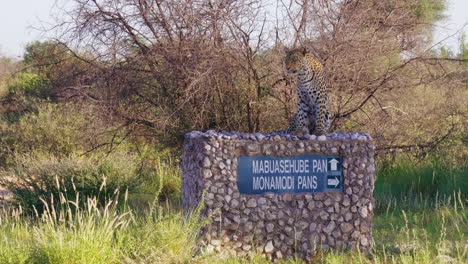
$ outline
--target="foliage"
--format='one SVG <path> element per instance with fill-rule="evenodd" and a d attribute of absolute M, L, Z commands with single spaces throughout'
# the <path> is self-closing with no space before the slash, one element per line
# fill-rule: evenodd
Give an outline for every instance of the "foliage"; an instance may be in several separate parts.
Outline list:
<path fill-rule="evenodd" d="M 466 39 L 466 34 L 464 33 L 462 33 L 460 39 L 459 56 L 459 58 L 465 61 L 464 64 L 464 65 L 468 65 L 468 43 Z"/>
<path fill-rule="evenodd" d="M 10 58 L 6 57 L 1 57 L 0 55 L 0 99 L 8 93 L 8 82 L 11 77 L 12 74 L 16 71 L 18 66 L 18 62 Z"/>
<path fill-rule="evenodd" d="M 50 195 L 56 198 L 64 194 L 66 198 L 73 197 L 79 194 L 88 197 L 97 197 L 100 201 L 104 201 L 114 196 L 114 190 L 124 191 L 127 190 L 133 191 L 140 183 L 138 161 L 137 157 L 127 153 L 115 153 L 114 155 L 106 157 L 101 155 L 87 158 L 71 157 L 61 159 L 51 156 L 47 157 L 16 156 L 15 165 L 12 169 L 5 172 L 3 176 L 0 180 L 0 184 L 15 194 L 15 201 L 23 207 L 31 210 L 34 208 L 42 212 L 42 205 L 41 198 L 46 197 Z"/>
<path fill-rule="evenodd" d="M 446 4 L 446 0 L 421 0 L 417 3 L 416 14 L 420 17 L 425 19 L 428 21 L 440 20 L 440 19 L 444 18 L 443 13 L 446 9 L 447 8 Z"/>
<path fill-rule="evenodd" d="M 46 48 L 52 43 L 34 44 L 36 51 L 27 54 L 49 54 L 62 52 L 83 64 L 82 70 L 77 70 L 72 90 L 68 86 L 57 88 L 71 98 L 84 100 L 88 103 L 99 105 L 102 112 L 113 120 L 119 119 L 128 126 L 135 126 L 151 138 L 172 146 L 180 146 L 183 134 L 192 130 L 218 129 L 256 132 L 277 130 L 285 127 L 295 111 L 294 78 L 285 75 L 282 65 L 284 46 L 307 46 L 324 65 L 327 70 L 335 117 L 334 130 L 350 128 L 371 131 L 380 144 L 388 148 L 408 144 L 396 135 L 380 128 L 380 124 L 395 122 L 389 110 L 388 98 L 416 90 L 422 85 L 430 86 L 434 82 L 439 81 L 448 84 L 441 89 L 450 91 L 452 85 L 460 88 L 459 78 L 449 78 L 445 73 L 448 66 L 455 72 L 463 70 L 449 60 L 444 60 L 433 54 L 430 48 L 432 25 L 441 19 L 446 6 L 444 0 L 339 1 L 331 4 L 327 1 L 278 1 L 276 16 L 265 19 L 271 15 L 261 0 L 243 0 L 226 3 L 203 4 L 182 1 L 154 3 L 147 1 L 113 4 L 107 1 L 73 1 L 58 28 L 63 29 L 56 51 Z M 399 133 L 410 141 L 431 143 L 438 138 L 417 137 L 401 128 Z M 435 121 L 446 119 L 452 112 L 437 108 Z M 417 115 L 408 117 L 413 124 L 426 126 Z M 57 60 L 44 55 L 40 61 L 52 66 Z M 439 128 L 435 134 L 441 135 L 445 132 Z M 52 67 L 48 72 L 63 71 Z M 378 125 L 373 123 L 373 119 L 378 120 Z"/>
<path fill-rule="evenodd" d="M 196 237 L 204 223 L 200 218 L 200 207 L 190 215 L 184 216 L 179 208 L 170 203 L 162 204 L 155 200 L 151 206 L 141 211 L 133 209 L 127 202 L 126 197 L 131 194 L 117 192 L 111 199 L 101 200 L 97 197 L 87 197 L 81 193 L 72 197 L 66 195 L 64 186 L 60 185 L 60 195 L 42 197 L 44 212 L 36 217 L 26 216 L 18 210 L 6 209 L 0 213 L 0 263 L 7 263 L 234 263 L 271 263 L 259 253 L 244 257 L 236 257 L 220 253 L 200 254 Z M 421 189 L 422 195 L 429 202 L 423 203 L 419 196 L 402 197 L 397 188 L 389 188 L 390 192 L 377 187 L 376 198 L 387 197 L 388 199 L 380 200 L 381 205 L 374 216 L 374 251 L 372 256 L 353 251 L 333 252 L 320 252 L 313 258 L 313 263 L 372 263 L 376 264 L 401 263 L 463 263 L 468 256 L 466 238 L 468 227 L 466 201 L 463 190 L 445 196 L 432 197 L 430 189 Z M 413 173 L 409 170 L 403 171 L 397 168 L 385 168 L 385 175 L 398 174 L 403 178 L 415 181 Z M 300 260 L 290 259 L 278 263 L 306 263 Z M 400 183 L 391 178 L 384 183 L 396 186 Z"/>
<path fill-rule="evenodd" d="M 180 211 L 181 177 L 178 156 L 183 133 L 191 130 L 222 129 L 266 132 L 286 126 L 295 111 L 294 77 L 284 75 L 282 64 L 284 55 L 283 46 L 306 46 L 328 69 L 336 130 L 362 130 L 370 133 L 376 141 L 379 158 L 378 176 L 375 188 L 376 208 L 374 222 L 375 251 L 371 257 L 357 252 L 318 252 L 313 263 L 462 263 L 467 257 L 467 193 L 468 157 L 467 142 L 468 108 L 462 98 L 467 98 L 466 81 L 467 45 L 464 35 L 460 41 L 460 54 L 444 48 L 437 52 L 429 49 L 432 25 L 441 18 L 446 5 L 444 0 L 337 1 L 278 1 L 276 18 L 267 18 L 267 11 L 260 0 L 246 0 L 210 3 L 179 1 L 83 1 L 73 0 L 59 29 L 67 29 L 61 36 L 62 41 L 35 42 L 27 46 L 23 61 L 18 62 L 5 58 L 0 58 L 0 184 L 13 192 L 18 209 L 9 208 L 0 213 L 0 263 L 270 263 L 260 253 L 241 258 L 219 253 L 201 254 L 196 238 L 203 223 L 197 210 L 189 217 Z M 279 263 L 302 263 L 293 259 Z"/>
<path fill-rule="evenodd" d="M 174 263 L 189 262 L 192 260 L 198 249 L 197 237 L 205 222 L 200 216 L 200 207 L 191 214 L 184 216 L 180 210 L 175 210 L 171 208 L 166 208 L 155 202 L 143 215 L 136 215 L 132 226 L 118 234 L 119 243 L 125 245 L 122 252 L 128 259 L 129 263 L 137 262 L 150 263 Z"/>
<path fill-rule="evenodd" d="M 33 73 L 21 72 L 17 74 L 16 73 L 15 78 L 8 88 L 10 94 L 17 94 L 36 97 L 46 99 L 50 97 L 52 87 L 50 83 L 46 80 L 42 78 L 38 75 Z"/>
<path fill-rule="evenodd" d="M 151 162 L 151 165 L 148 164 L 149 159 L 148 158 L 142 158 L 143 165 L 139 173 L 139 179 L 145 183 L 141 185 L 138 192 L 134 194 L 130 197 L 131 202 L 135 201 L 136 204 L 140 204 L 145 201 L 151 201 L 154 199 L 155 191 L 158 191 L 159 197 L 163 200 L 174 201 L 178 201 L 181 196 L 181 189 L 182 181 L 181 170 L 176 166 L 174 161 L 170 160 L 166 162 L 162 161 L 160 157 L 155 157 L 155 160 Z"/>
<path fill-rule="evenodd" d="M 0 142 L 4 142 L 4 146 L 21 154 L 27 154 L 32 152 L 64 157 L 83 150 L 92 143 L 96 144 L 96 139 L 92 141 L 91 137 L 95 138 L 97 137 L 83 132 L 88 129 L 94 133 L 99 131 L 93 131 L 92 122 L 96 118 L 88 115 L 73 104 L 67 104 L 59 105 L 48 103 L 35 103 L 35 111 L 20 115 L 17 121 L 7 126 L 3 127 L 0 131 L 3 135 L 0 139 Z"/>
<path fill-rule="evenodd" d="M 119 210 L 119 192 L 111 199 L 101 201 L 96 197 L 86 197 L 79 193 L 74 197 L 67 198 L 66 193 L 60 192 L 58 197 L 53 197 L 41 199 L 45 210 L 34 219 L 26 217 L 17 211 L 3 210 L 0 215 L 2 237 L 0 239 L 0 263 L 91 263 L 179 263 L 189 261 L 195 252 L 196 246 L 195 236 L 198 234 L 203 223 L 200 219 L 199 209 L 193 212 L 189 217 L 185 217 L 179 212 L 166 211 L 163 206 L 156 202 L 148 210 L 136 216 L 127 206 Z M 127 203 L 124 196 L 123 203 Z M 64 191 L 64 186 L 59 189 Z"/>
<path fill-rule="evenodd" d="M 59 42 L 55 41 L 47 41 L 41 42 L 37 41 L 27 45 L 25 49 L 24 58 L 22 63 L 26 71 L 34 74 L 49 84 L 54 89 L 49 89 L 47 93 L 41 94 L 41 98 L 45 97 L 55 101 L 59 98 L 63 98 L 68 96 L 68 90 L 73 88 L 78 82 L 83 84 L 83 80 L 79 79 L 85 71 L 89 70 L 84 62 L 76 58 L 73 54 L 66 46 Z M 87 55 L 82 54 L 84 59 Z"/>
<path fill-rule="evenodd" d="M 446 200 L 455 193 L 460 194 L 462 200 L 468 200 L 468 182 L 464 179 L 468 173 L 468 163 L 462 164 L 455 166 L 450 163 L 445 162 L 442 158 L 435 158 L 417 163 L 406 158 L 401 157 L 396 160 L 390 160 L 382 161 L 375 186 L 375 194 L 377 201 L 377 210 L 386 210 L 388 205 L 398 201 L 398 209 L 425 207 L 431 206 L 438 207 L 437 203 L 441 201 Z"/>

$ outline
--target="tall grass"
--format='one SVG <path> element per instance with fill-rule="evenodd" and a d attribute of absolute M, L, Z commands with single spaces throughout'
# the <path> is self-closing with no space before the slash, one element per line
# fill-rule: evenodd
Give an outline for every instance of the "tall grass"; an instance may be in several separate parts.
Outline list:
<path fill-rule="evenodd" d="M 70 200 L 61 192 L 58 198 L 52 196 L 48 199 L 41 199 L 44 205 L 44 211 L 40 213 L 36 211 L 36 216 L 25 215 L 17 210 L 3 210 L 0 215 L 0 263 L 175 263 L 185 262 L 193 258 L 196 248 L 196 237 L 203 223 L 198 209 L 189 217 L 182 215 L 182 212 L 172 210 L 170 204 L 161 205 L 156 200 L 144 213 L 136 214 L 126 205 L 128 193 L 124 194 L 124 206 L 119 206 L 119 194 L 118 189 L 112 198 L 102 203 L 95 197 L 80 197 L 80 193 L 76 193 L 75 199 Z"/>
<path fill-rule="evenodd" d="M 77 194 L 87 197 L 95 197 L 103 202 L 113 196 L 116 189 L 122 191 L 127 190 L 134 191 L 141 183 L 138 164 L 137 157 L 128 153 L 118 153 L 109 156 L 74 157 L 60 158 L 52 156 L 47 156 L 43 157 L 20 155 L 16 157 L 14 167 L 0 174 L 0 184 L 15 194 L 15 202 L 30 211 L 34 207 L 42 213 L 45 204 L 40 200 L 52 196 L 56 198 L 62 195 L 73 200 Z M 86 200 L 81 200 L 78 202 L 86 202 Z"/>
<path fill-rule="evenodd" d="M 455 194 L 460 196 L 465 205 L 468 198 L 468 164 L 463 164 L 457 167 L 450 163 L 445 163 L 440 159 L 435 159 L 427 160 L 417 163 L 413 161 L 405 159 L 399 159 L 390 163 L 382 162 L 380 171 L 378 171 L 374 194 L 377 204 L 377 210 L 387 210 L 388 207 L 397 207 L 400 209 L 409 209 L 413 210 L 418 208 L 427 209 L 429 206 L 436 207 L 445 201 L 457 198 L 451 197 Z"/>
<path fill-rule="evenodd" d="M 200 254 L 197 237 L 204 223 L 200 216 L 200 208 L 188 216 L 183 214 L 176 198 L 180 199 L 179 193 L 172 190 L 180 186 L 177 181 L 171 182 L 174 178 L 180 178 L 179 168 L 169 161 L 154 160 L 150 165 L 139 166 L 149 170 L 138 175 L 145 175 L 148 190 L 156 189 L 152 202 L 144 206 L 137 203 L 147 203 L 151 195 L 141 196 L 117 189 L 106 196 L 99 193 L 92 195 L 78 191 L 71 195 L 60 180 L 54 180 L 56 194 L 49 194 L 39 197 L 44 210 L 25 215 L 23 207 L 4 209 L 0 214 L 0 263 L 211 263 L 271 263 L 258 252 L 246 257 L 238 257 L 222 253 Z M 443 164 L 426 163 L 416 165 L 404 162 L 379 170 L 375 193 L 378 205 L 374 219 L 374 251 L 372 255 L 351 251 L 318 252 L 312 259 L 312 263 L 370 263 L 374 264 L 403 263 L 465 263 L 468 258 L 468 218 L 465 176 L 466 168 L 445 168 Z M 285 259 L 279 263 L 307 263 L 297 259 Z M 97 191 L 103 191 L 109 181 L 101 181 Z M 79 190 L 72 181 L 71 189 Z M 159 199 L 170 196 L 174 199 Z"/>

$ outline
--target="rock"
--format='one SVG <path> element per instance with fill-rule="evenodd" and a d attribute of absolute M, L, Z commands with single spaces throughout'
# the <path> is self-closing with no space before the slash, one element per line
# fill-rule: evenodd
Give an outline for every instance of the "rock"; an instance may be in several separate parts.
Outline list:
<path fill-rule="evenodd" d="M 260 141 L 264 139 L 266 137 L 264 135 L 260 133 L 256 133 L 256 137 L 258 141 Z"/>
<path fill-rule="evenodd" d="M 209 158 L 207 157 L 205 157 L 203 161 L 203 167 L 208 168 L 210 168 L 211 164 L 211 162 Z"/>
<path fill-rule="evenodd" d="M 362 233 L 366 233 L 370 232 L 370 227 L 369 223 L 363 221 L 360 226 L 361 231 Z"/>
<path fill-rule="evenodd" d="M 330 221 L 328 225 L 323 229 L 324 232 L 328 234 L 331 234 L 334 229 L 336 226 L 335 222 L 334 221 Z"/>
<path fill-rule="evenodd" d="M 203 177 L 206 179 L 210 178 L 212 177 L 212 173 L 211 170 L 207 169 L 205 169 L 203 173 Z"/>
<path fill-rule="evenodd" d="M 252 230 L 253 230 L 254 226 L 255 225 L 251 222 L 246 222 L 244 228 L 245 226 L 245 231 L 248 232 Z"/>
<path fill-rule="evenodd" d="M 261 205 L 265 205 L 267 202 L 266 198 L 262 197 L 261 196 L 258 200 L 258 204 Z"/>
<path fill-rule="evenodd" d="M 299 221 L 301 222 L 298 222 L 297 226 L 298 226 L 300 230 L 304 230 L 305 229 L 309 226 L 308 222 L 303 221 Z"/>
<path fill-rule="evenodd" d="M 215 249 L 213 245 L 209 244 L 208 244 L 205 249 L 206 251 L 206 253 L 210 254 L 214 252 L 214 248 Z"/>
<path fill-rule="evenodd" d="M 274 225 L 273 223 L 270 223 L 266 224 L 266 230 L 268 233 L 272 233 L 274 230 Z"/>
<path fill-rule="evenodd" d="M 352 224 L 348 223 L 342 223 L 340 226 L 340 228 L 343 233 L 347 233 L 353 230 L 354 226 Z"/>
<path fill-rule="evenodd" d="M 366 207 L 363 207 L 359 208 L 359 214 L 362 216 L 360 217 L 367 218 L 368 215 L 368 211 Z"/>
<path fill-rule="evenodd" d="M 269 253 L 273 252 L 274 248 L 273 243 L 271 240 L 267 242 L 264 248 L 265 253 Z"/>
<path fill-rule="evenodd" d="M 333 203 L 332 199 L 328 198 L 324 201 L 325 206 L 327 206 L 327 207 L 331 205 Z"/>
<path fill-rule="evenodd" d="M 283 200 L 287 202 L 292 201 L 292 194 L 290 193 L 285 193 L 283 196 Z"/>
<path fill-rule="evenodd" d="M 309 227 L 309 231 L 312 232 L 316 231 L 317 227 L 317 224 L 315 223 L 311 223 Z"/>
<path fill-rule="evenodd" d="M 242 246 L 242 250 L 247 251 L 248 251 L 253 247 L 250 245 L 246 244 Z"/>
<path fill-rule="evenodd" d="M 366 246 L 365 247 L 369 245 L 369 242 L 366 236 L 361 236 L 360 242 L 362 246 Z"/>
<path fill-rule="evenodd" d="M 298 208 L 301 209 L 304 207 L 304 201 L 302 200 L 298 200 L 300 201 L 297 201 Z"/>
<path fill-rule="evenodd" d="M 223 163 L 225 162 L 220 162 L 219 164 L 219 168 L 222 170 L 227 166 Z"/>
<path fill-rule="evenodd" d="M 354 239 L 358 239 L 360 236 L 360 232 L 356 230 L 357 231 L 352 232 L 351 237 Z"/>
<path fill-rule="evenodd" d="M 239 206 L 239 201 L 236 199 L 232 199 L 231 202 L 231 207 L 236 208 Z"/>
<path fill-rule="evenodd" d="M 246 205 L 248 207 L 252 208 L 257 206 L 257 202 L 254 198 L 250 198 L 252 199 L 249 199 Z"/>
<path fill-rule="evenodd" d="M 344 205 L 342 206 L 348 207 L 349 206 L 351 202 L 349 198 L 345 198 L 342 203 Z"/>
<path fill-rule="evenodd" d="M 221 244 L 221 240 L 211 240 L 210 243 L 212 245 L 216 247 L 216 246 L 220 246 Z"/>
<path fill-rule="evenodd" d="M 332 232 L 332 236 L 336 239 L 340 238 L 342 235 L 339 229 L 334 229 L 336 230 Z"/>
<path fill-rule="evenodd" d="M 256 144 L 251 144 L 247 145 L 247 151 L 250 152 L 258 152 L 260 149 L 258 145 Z"/>
<path fill-rule="evenodd" d="M 240 223 L 241 220 L 239 215 L 235 215 L 232 219 L 235 223 Z"/>
<path fill-rule="evenodd" d="M 182 197 L 184 209 L 194 208 L 206 192 L 202 216 L 211 215 L 209 226 L 204 235 L 203 250 L 208 249 L 212 251 L 230 249 L 245 256 L 252 251 L 263 251 L 263 255 L 271 260 L 284 257 L 306 258 L 311 256 L 314 250 L 321 246 L 325 249 L 344 249 L 350 246 L 365 250 L 372 248 L 372 218 L 374 202 L 372 196 L 375 178 L 375 149 L 369 135 L 355 132 L 351 133 L 337 132 L 319 136 L 309 135 L 286 135 L 255 133 L 217 132 L 213 130 L 204 133 L 194 132 L 186 134 L 182 160 Z M 273 193 L 269 192 L 259 195 L 240 194 L 237 183 L 238 179 L 239 155 L 285 157 L 304 155 L 304 153 L 313 153 L 325 155 L 342 155 L 343 190 L 317 193 Z M 318 241 L 310 240 L 311 236 Z M 258 247 L 252 245 L 253 241 Z"/>
<path fill-rule="evenodd" d="M 329 216 L 329 215 L 326 211 L 322 210 L 321 210 L 319 214 L 320 218 L 323 220 L 327 220 Z"/>
<path fill-rule="evenodd" d="M 345 218 L 345 221 L 350 221 L 352 218 L 352 213 L 348 212 L 345 214 L 344 220 Z"/>

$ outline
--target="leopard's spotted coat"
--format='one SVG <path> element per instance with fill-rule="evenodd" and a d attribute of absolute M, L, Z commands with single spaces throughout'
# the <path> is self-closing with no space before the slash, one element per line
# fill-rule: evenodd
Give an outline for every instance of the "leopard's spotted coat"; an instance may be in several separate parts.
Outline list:
<path fill-rule="evenodd" d="M 327 133 L 331 124 L 329 106 L 329 99 L 327 83 L 322 64 L 319 62 L 303 48 L 288 51 L 285 60 L 285 65 L 286 69 L 289 74 L 297 74 L 297 91 L 298 101 L 296 114 L 290 123 L 289 129 L 285 131 L 278 131 L 279 133 L 298 134 L 307 134 L 322 135 Z"/>

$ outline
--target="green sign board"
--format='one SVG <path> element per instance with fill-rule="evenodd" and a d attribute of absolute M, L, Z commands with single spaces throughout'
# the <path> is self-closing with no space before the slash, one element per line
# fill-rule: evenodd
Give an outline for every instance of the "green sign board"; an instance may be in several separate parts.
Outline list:
<path fill-rule="evenodd" d="M 302 193 L 307 192 L 311 193 L 322 192 L 333 190 L 342 191 L 342 183 L 343 179 L 342 174 L 341 157 L 337 156 L 319 155 L 299 155 L 301 156 L 289 157 L 253 156 L 240 156 L 238 159 L 238 188 L 241 194 L 260 194 L 269 192 L 276 193 Z"/>

